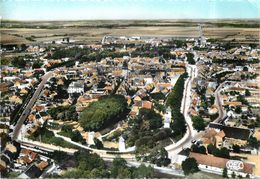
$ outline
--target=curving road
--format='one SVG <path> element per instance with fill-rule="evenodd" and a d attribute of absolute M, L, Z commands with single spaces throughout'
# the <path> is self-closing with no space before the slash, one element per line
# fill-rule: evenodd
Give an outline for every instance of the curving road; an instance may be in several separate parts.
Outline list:
<path fill-rule="evenodd" d="M 30 113 L 31 110 L 34 104 L 38 98 L 45 84 L 49 78 L 53 75 L 53 71 L 51 71 L 42 76 L 42 80 L 31 99 L 30 100 L 26 106 L 24 110 L 18 120 L 16 124 L 13 132 L 12 139 L 15 140 L 18 138 L 20 131 L 21 128 L 24 122 L 27 118 Z"/>
<path fill-rule="evenodd" d="M 196 75 L 196 66 L 192 65 L 187 65 L 188 72 L 189 76 L 185 83 L 184 93 L 183 97 L 182 106 L 181 110 L 184 116 L 187 126 L 187 131 L 183 138 L 176 143 L 165 147 L 165 148 L 168 152 L 170 158 L 172 158 L 177 154 L 184 148 L 189 147 L 189 144 L 190 146 L 192 140 L 199 138 L 202 134 L 202 131 L 201 133 L 197 133 L 193 128 L 191 119 L 188 113 L 188 111 L 191 101 L 191 83 Z"/>
<path fill-rule="evenodd" d="M 227 82 L 226 80 L 225 82 L 221 83 L 218 87 L 215 92 L 215 104 L 217 107 L 219 112 L 219 116 L 212 122 L 216 123 L 220 123 L 223 119 L 225 116 L 226 115 L 224 110 L 223 109 L 222 103 L 220 97 L 220 91 L 222 88 Z"/>

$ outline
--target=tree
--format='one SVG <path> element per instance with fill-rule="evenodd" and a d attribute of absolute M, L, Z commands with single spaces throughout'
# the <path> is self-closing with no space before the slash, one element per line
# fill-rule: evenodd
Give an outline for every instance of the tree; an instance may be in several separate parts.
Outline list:
<path fill-rule="evenodd" d="M 129 178 L 131 177 L 131 173 L 129 169 L 127 167 L 125 168 L 120 167 L 118 170 L 118 174 L 116 178 L 122 179 Z"/>
<path fill-rule="evenodd" d="M 32 67 L 33 69 L 38 68 L 42 68 L 40 67 L 44 64 L 42 62 L 38 61 L 37 61 L 33 63 Z"/>
<path fill-rule="evenodd" d="M 213 152 L 216 148 L 213 144 L 210 144 L 207 146 L 207 150 L 209 154 L 212 154 Z"/>
<path fill-rule="evenodd" d="M 105 169 L 106 166 L 104 160 L 101 158 L 96 154 L 92 154 L 88 151 L 84 150 L 80 150 L 79 152 L 75 153 L 75 157 L 77 161 L 77 166 L 82 170 L 91 170 L 95 168 L 104 169 Z M 82 167 L 79 167 L 80 166 Z"/>
<path fill-rule="evenodd" d="M 232 178 L 236 178 L 236 175 L 234 171 L 233 171 L 231 176 Z"/>
<path fill-rule="evenodd" d="M 206 154 L 206 148 L 204 146 L 200 146 L 193 144 L 191 147 L 192 152 L 201 153 L 202 154 Z"/>
<path fill-rule="evenodd" d="M 257 138 L 252 136 L 248 139 L 247 143 L 248 141 L 249 146 L 254 147 L 252 148 L 258 149 L 260 145 L 260 143 L 257 139 Z"/>
<path fill-rule="evenodd" d="M 235 144 L 235 145 L 232 146 L 233 150 L 233 152 L 238 153 L 240 153 L 240 146 Z"/>
<path fill-rule="evenodd" d="M 195 55 L 191 53 L 187 53 L 186 56 L 187 56 L 187 60 L 189 64 L 195 64 L 194 56 Z"/>
<path fill-rule="evenodd" d="M 55 151 L 49 154 L 51 157 L 53 159 L 57 162 L 59 163 L 63 161 L 65 161 L 63 160 L 69 156 L 66 152 L 60 151 L 55 150 Z"/>
<path fill-rule="evenodd" d="M 119 174 L 121 167 L 122 169 L 127 168 L 126 164 L 127 164 L 126 160 L 122 158 L 118 157 L 114 159 L 112 163 L 111 173 L 111 177 L 117 178 Z M 125 171 L 124 171 L 125 173 L 127 172 Z"/>
<path fill-rule="evenodd" d="M 71 140 L 72 140 L 76 142 L 86 143 L 84 142 L 86 142 L 84 138 L 82 137 L 81 133 L 77 130 L 73 131 L 72 132 Z"/>
<path fill-rule="evenodd" d="M 240 114 L 242 111 L 240 106 L 238 106 L 235 108 L 235 112 L 238 114 Z"/>
<path fill-rule="evenodd" d="M 247 88 L 245 91 L 245 96 L 251 96 L 251 94 L 249 90 Z"/>
<path fill-rule="evenodd" d="M 228 174 L 226 166 L 223 170 L 222 176 L 224 177 L 222 178 L 228 178 Z"/>
<path fill-rule="evenodd" d="M 182 165 L 182 170 L 183 170 L 185 175 L 187 175 L 195 173 L 199 171 L 198 165 L 197 161 L 193 158 L 187 158 L 186 160 L 182 162 L 181 167 Z"/>
<path fill-rule="evenodd" d="M 17 67 L 18 68 L 24 68 L 26 66 L 26 62 L 23 57 L 15 57 L 11 62 L 13 66 Z"/>
<path fill-rule="evenodd" d="M 4 57 L 3 59 L 3 56 L 0 62 L 1 65 L 10 65 L 10 60 L 11 62 L 10 58 L 8 58 Z"/>
<path fill-rule="evenodd" d="M 160 146 L 159 147 L 155 147 L 151 152 L 149 156 L 147 157 L 150 162 L 157 165 L 158 166 L 168 166 L 170 163 L 171 162 L 169 158 L 168 157 L 168 153 L 165 149 L 164 147 Z"/>
<path fill-rule="evenodd" d="M 5 148 L 6 144 L 10 139 L 7 133 L 1 132 L 0 135 L 1 139 L 0 137 L 1 145 L 0 147 L 2 148 L 0 148 L 2 152 L 4 148 Z"/>
<path fill-rule="evenodd" d="M 109 176 L 109 174 L 107 170 L 106 169 L 105 161 L 96 154 L 92 154 L 88 151 L 86 150 L 80 150 L 74 154 L 76 159 L 76 168 L 74 168 L 71 170 L 69 170 L 62 174 L 62 177 L 71 178 L 108 178 Z"/>
<path fill-rule="evenodd" d="M 244 66 L 243 69 L 243 71 L 248 71 L 248 67 Z"/>
<path fill-rule="evenodd" d="M 230 158 L 229 152 L 227 148 L 224 147 L 220 149 L 216 148 L 213 150 L 212 154 L 217 157 L 226 158 Z"/>
<path fill-rule="evenodd" d="M 215 97 L 214 96 L 210 96 L 210 104 L 213 105 L 215 101 Z"/>
<path fill-rule="evenodd" d="M 134 172 L 134 177 L 137 178 L 153 178 L 154 176 L 154 167 L 153 169 L 150 165 L 147 167 L 143 164 L 141 164 Z"/>
<path fill-rule="evenodd" d="M 237 100 L 241 102 L 243 104 L 248 105 L 248 101 L 246 100 L 244 96 L 240 95 L 237 97 Z"/>
<path fill-rule="evenodd" d="M 194 116 L 193 118 L 192 116 L 193 127 L 198 131 L 203 131 L 205 129 L 206 125 L 203 118 L 200 116 Z"/>
<path fill-rule="evenodd" d="M 104 148 L 103 144 L 99 139 L 95 138 L 94 137 L 94 142 L 97 149 L 103 149 Z"/>
<path fill-rule="evenodd" d="M 157 129 L 161 127 L 162 127 L 162 120 L 160 115 L 153 110 L 141 108 L 139 111 L 138 117 L 140 121 L 145 122 L 143 121 L 147 121 L 149 126 L 150 127 L 146 128 L 148 130 Z"/>

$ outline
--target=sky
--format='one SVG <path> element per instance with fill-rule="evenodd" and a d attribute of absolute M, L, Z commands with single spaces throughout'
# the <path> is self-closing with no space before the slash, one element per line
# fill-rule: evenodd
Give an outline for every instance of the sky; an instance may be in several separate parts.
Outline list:
<path fill-rule="evenodd" d="M 90 20 L 105 19 L 103 20 L 112 19 L 219 19 L 228 18 L 243 19 L 247 18 L 252 19 L 260 19 L 260 0 L 0 0 L 0 14 L 2 19 L 9 20 Z"/>

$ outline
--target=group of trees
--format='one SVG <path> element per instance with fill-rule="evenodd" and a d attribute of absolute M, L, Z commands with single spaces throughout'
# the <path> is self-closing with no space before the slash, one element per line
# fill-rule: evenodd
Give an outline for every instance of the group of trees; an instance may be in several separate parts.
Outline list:
<path fill-rule="evenodd" d="M 11 62 L 14 67 L 21 68 L 25 68 L 26 64 L 26 60 L 25 62 L 24 57 L 20 56 L 19 57 L 15 57 Z"/>
<path fill-rule="evenodd" d="M 56 59 L 67 58 L 72 58 L 77 59 L 81 62 L 95 61 L 99 61 L 104 58 L 109 57 L 114 58 L 118 57 L 129 56 L 128 52 L 118 52 L 113 49 L 97 50 L 90 47 L 91 48 L 84 48 L 74 47 L 72 48 L 59 48 L 55 50 L 52 54 L 49 54 L 48 58 Z M 68 61 L 57 64 L 50 68 L 48 69 L 52 69 L 53 67 L 66 66 L 71 66 L 75 64 L 75 60 L 68 60 Z"/>
<path fill-rule="evenodd" d="M 82 143 L 83 144 L 87 143 L 86 142 L 85 140 L 82 136 L 78 130 L 73 130 L 73 127 L 72 127 L 68 125 L 64 125 L 63 127 L 62 125 L 61 131 L 58 133 L 61 135 L 68 137 L 73 141 Z"/>
<path fill-rule="evenodd" d="M 158 166 L 167 166 L 169 165 L 171 161 L 168 157 L 168 152 L 163 148 L 165 147 L 159 146 L 157 147 L 155 147 L 148 156 L 147 158 L 146 156 L 146 160 L 151 162 L 152 163 L 157 165 Z"/>
<path fill-rule="evenodd" d="M 159 100 L 163 100 L 164 102 L 165 98 L 165 95 L 161 92 L 157 92 L 159 93 L 151 93 L 150 96 L 152 99 L 153 105 L 154 103 L 154 108 L 160 112 L 161 112 L 165 113 L 166 109 L 166 106 L 162 104 L 159 103 Z"/>
<path fill-rule="evenodd" d="M 79 54 L 89 54 L 91 51 L 92 50 L 88 48 L 84 48 L 75 47 L 71 48 L 59 48 L 55 49 L 55 50 L 50 56 L 49 54 L 49 58 L 55 59 L 68 58 L 66 57 L 72 58 L 76 57 Z"/>
<path fill-rule="evenodd" d="M 147 167 L 143 164 L 142 164 L 137 168 L 129 167 L 128 168 L 127 163 L 124 159 L 120 158 L 115 158 L 112 163 L 111 172 L 111 177 L 114 178 L 150 178 L 154 177 L 154 169 L 150 166 Z"/>
<path fill-rule="evenodd" d="M 197 159 L 192 158 L 188 158 L 182 162 L 182 165 L 181 165 L 185 175 L 187 175 L 195 173 L 199 171 L 198 164 L 196 160 Z"/>
<path fill-rule="evenodd" d="M 224 147 L 220 149 L 217 148 L 213 150 L 212 154 L 217 157 L 226 158 L 230 158 L 230 156 L 229 152 L 227 148 Z"/>
<path fill-rule="evenodd" d="M 21 68 L 25 68 L 27 64 L 27 61 L 24 59 L 27 57 L 19 56 L 18 57 L 14 57 L 11 61 L 11 63 L 14 67 Z M 44 64 L 39 60 L 36 60 L 36 61 L 32 63 L 32 67 L 33 69 L 38 68 L 42 68 L 40 67 Z"/>
<path fill-rule="evenodd" d="M 188 63 L 194 65 L 195 64 L 194 55 L 193 53 L 188 53 L 186 54 Z"/>
<path fill-rule="evenodd" d="M 129 124 L 131 126 L 129 129 L 128 135 L 126 137 L 126 141 L 129 146 L 131 146 L 135 145 L 137 148 L 137 150 L 142 150 L 143 147 L 147 147 L 151 149 L 151 148 L 155 147 L 157 141 L 161 140 L 163 138 L 168 135 L 167 131 L 160 130 L 159 128 L 163 126 L 162 121 L 161 115 L 157 113 L 152 109 L 147 109 L 141 108 L 137 117 L 133 119 L 130 119 Z"/>
<path fill-rule="evenodd" d="M 88 151 L 84 150 L 81 150 L 75 154 L 76 162 L 76 167 L 63 173 L 60 177 L 73 178 L 121 178 L 119 179 L 128 178 L 150 178 L 154 177 L 154 169 L 150 166 L 146 167 L 146 166 L 142 164 L 138 168 L 132 167 L 128 167 L 127 164 L 126 160 L 125 160 L 121 158 L 115 158 L 112 163 L 111 166 L 107 166 L 104 160 L 101 158 L 96 154 L 92 154 Z"/>
<path fill-rule="evenodd" d="M 146 148 L 148 147 L 143 147 L 141 151 L 137 151 L 136 155 L 136 159 L 140 161 L 147 162 L 149 162 L 157 165 L 158 166 L 167 166 L 169 165 L 171 161 L 168 157 L 168 153 L 162 145 L 158 145 L 152 149 Z"/>
<path fill-rule="evenodd" d="M 12 60 L 12 58 L 8 58 L 3 56 L 2 58 L 1 56 L 1 65 L 9 65 Z"/>
<path fill-rule="evenodd" d="M 203 131 L 205 129 L 206 125 L 206 123 L 205 123 L 203 118 L 200 116 L 193 116 L 192 119 L 193 124 L 192 122 L 192 124 L 195 130 L 196 129 L 199 133 L 199 131 Z"/>
<path fill-rule="evenodd" d="M 240 59 L 222 59 L 218 58 L 217 60 L 217 58 L 213 58 L 212 62 L 214 63 L 223 64 L 223 63 L 226 64 L 233 64 L 237 66 L 244 66 L 248 61 Z"/>
<path fill-rule="evenodd" d="M 153 99 L 158 101 L 159 100 L 164 100 L 165 99 L 165 95 L 161 92 L 157 92 L 159 93 L 150 93 L 150 97 Z"/>
<path fill-rule="evenodd" d="M 33 69 L 38 68 L 42 68 L 40 67 L 44 64 L 40 61 L 39 60 L 35 61 L 32 65 L 32 67 Z"/>
<path fill-rule="evenodd" d="M 44 124 L 42 128 L 39 129 L 35 132 L 29 136 L 30 139 L 43 142 L 44 143 L 52 144 L 63 147 L 68 148 L 76 148 L 75 145 L 71 144 L 60 138 L 54 136 L 54 133 L 46 128 L 45 125 L 47 124 Z"/>
<path fill-rule="evenodd" d="M 191 147 L 191 151 L 194 152 L 204 154 L 206 154 L 206 148 L 204 146 L 200 146 L 193 144 Z"/>
<path fill-rule="evenodd" d="M 48 112 L 54 120 L 61 120 L 65 121 L 70 120 L 77 121 L 78 119 L 78 115 L 76 111 L 76 107 L 73 105 L 69 105 L 67 106 L 60 106 L 53 108 L 49 109 Z"/>
<path fill-rule="evenodd" d="M 161 141 L 170 137 L 171 135 L 171 129 L 160 129 L 162 126 L 162 119 L 161 115 L 157 113 L 152 109 L 147 109 L 141 108 L 137 117 L 129 120 L 129 124 L 130 126 L 128 130 L 125 134 L 126 143 L 130 146 L 136 145 L 136 159 L 144 161 L 149 161 L 159 166 L 167 166 L 169 163 L 168 154 L 166 150 L 161 146 Z"/>
<path fill-rule="evenodd" d="M 97 131 L 101 129 L 105 128 L 125 118 L 127 110 L 127 104 L 126 100 L 124 96 L 118 95 L 110 95 L 108 96 L 104 96 L 102 97 L 96 102 L 91 103 L 80 115 L 80 119 L 79 120 L 81 126 L 87 131 Z"/>
<path fill-rule="evenodd" d="M 219 149 L 212 144 L 210 144 L 207 146 L 207 150 L 203 145 L 199 145 L 193 144 L 191 147 L 191 151 L 194 152 L 204 154 L 211 154 L 217 157 L 228 158 L 230 158 L 230 155 L 228 149 L 224 147 L 220 149 Z M 238 147 L 237 146 L 233 146 L 234 151 L 237 152 L 241 149 L 236 148 Z"/>
<path fill-rule="evenodd" d="M 97 61 L 97 62 L 104 58 L 110 57 L 113 58 L 119 58 L 125 56 L 129 56 L 129 53 L 127 52 L 119 52 L 112 50 L 111 50 L 105 49 L 107 50 L 95 51 L 91 51 L 93 52 L 87 55 L 83 55 L 80 61 L 82 62 L 91 61 Z"/>
<path fill-rule="evenodd" d="M 230 155 L 228 149 L 224 147 L 220 149 L 219 149 L 212 144 L 209 144 L 207 147 L 207 149 L 208 153 L 213 155 L 217 157 L 228 158 L 230 158 Z"/>
<path fill-rule="evenodd" d="M 187 47 L 185 40 L 177 40 L 171 39 L 171 41 L 169 41 L 170 48 L 171 47 L 177 47 L 175 48 Z"/>
<path fill-rule="evenodd" d="M 172 111 L 173 121 L 171 124 L 171 128 L 173 131 L 174 135 L 176 138 L 184 135 L 187 129 L 186 128 L 186 123 L 183 115 L 180 110 L 182 98 L 183 98 L 183 94 L 185 79 L 187 77 L 187 73 L 185 73 L 180 76 L 171 92 L 168 97 L 166 104 L 172 108 Z"/>
<path fill-rule="evenodd" d="M 109 171 L 108 171 L 106 166 L 104 160 L 101 158 L 96 154 L 92 154 L 88 151 L 84 150 L 81 150 L 75 154 L 76 163 L 76 167 L 63 173 L 62 176 L 62 177 L 67 178 L 107 178 L 109 175 Z"/>
<path fill-rule="evenodd" d="M 237 100 L 241 102 L 242 104 L 247 105 L 249 104 L 247 100 L 246 100 L 244 96 L 240 95 L 238 95 L 237 98 Z"/>
<path fill-rule="evenodd" d="M 144 44 L 146 45 L 141 45 L 141 47 L 136 48 L 136 50 L 131 53 L 131 56 L 134 57 L 140 56 L 143 57 L 150 57 L 150 58 L 162 56 L 166 59 L 175 59 L 176 57 L 176 56 L 170 53 L 172 47 L 170 46 L 160 46 L 156 47 L 152 46 L 149 44 Z"/>

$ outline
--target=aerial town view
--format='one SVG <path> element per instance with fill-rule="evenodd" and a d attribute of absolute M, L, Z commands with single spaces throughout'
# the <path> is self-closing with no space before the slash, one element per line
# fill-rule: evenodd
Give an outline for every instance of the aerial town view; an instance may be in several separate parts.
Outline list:
<path fill-rule="evenodd" d="M 1 0 L 0 5 L 1 24 L 0 31 L 1 58 L 0 109 L 0 126 L 1 144 L 0 164 L 1 178 L 179 178 L 198 179 L 245 178 L 260 178 L 260 0 L 254 0 L 111 0 Z"/>

